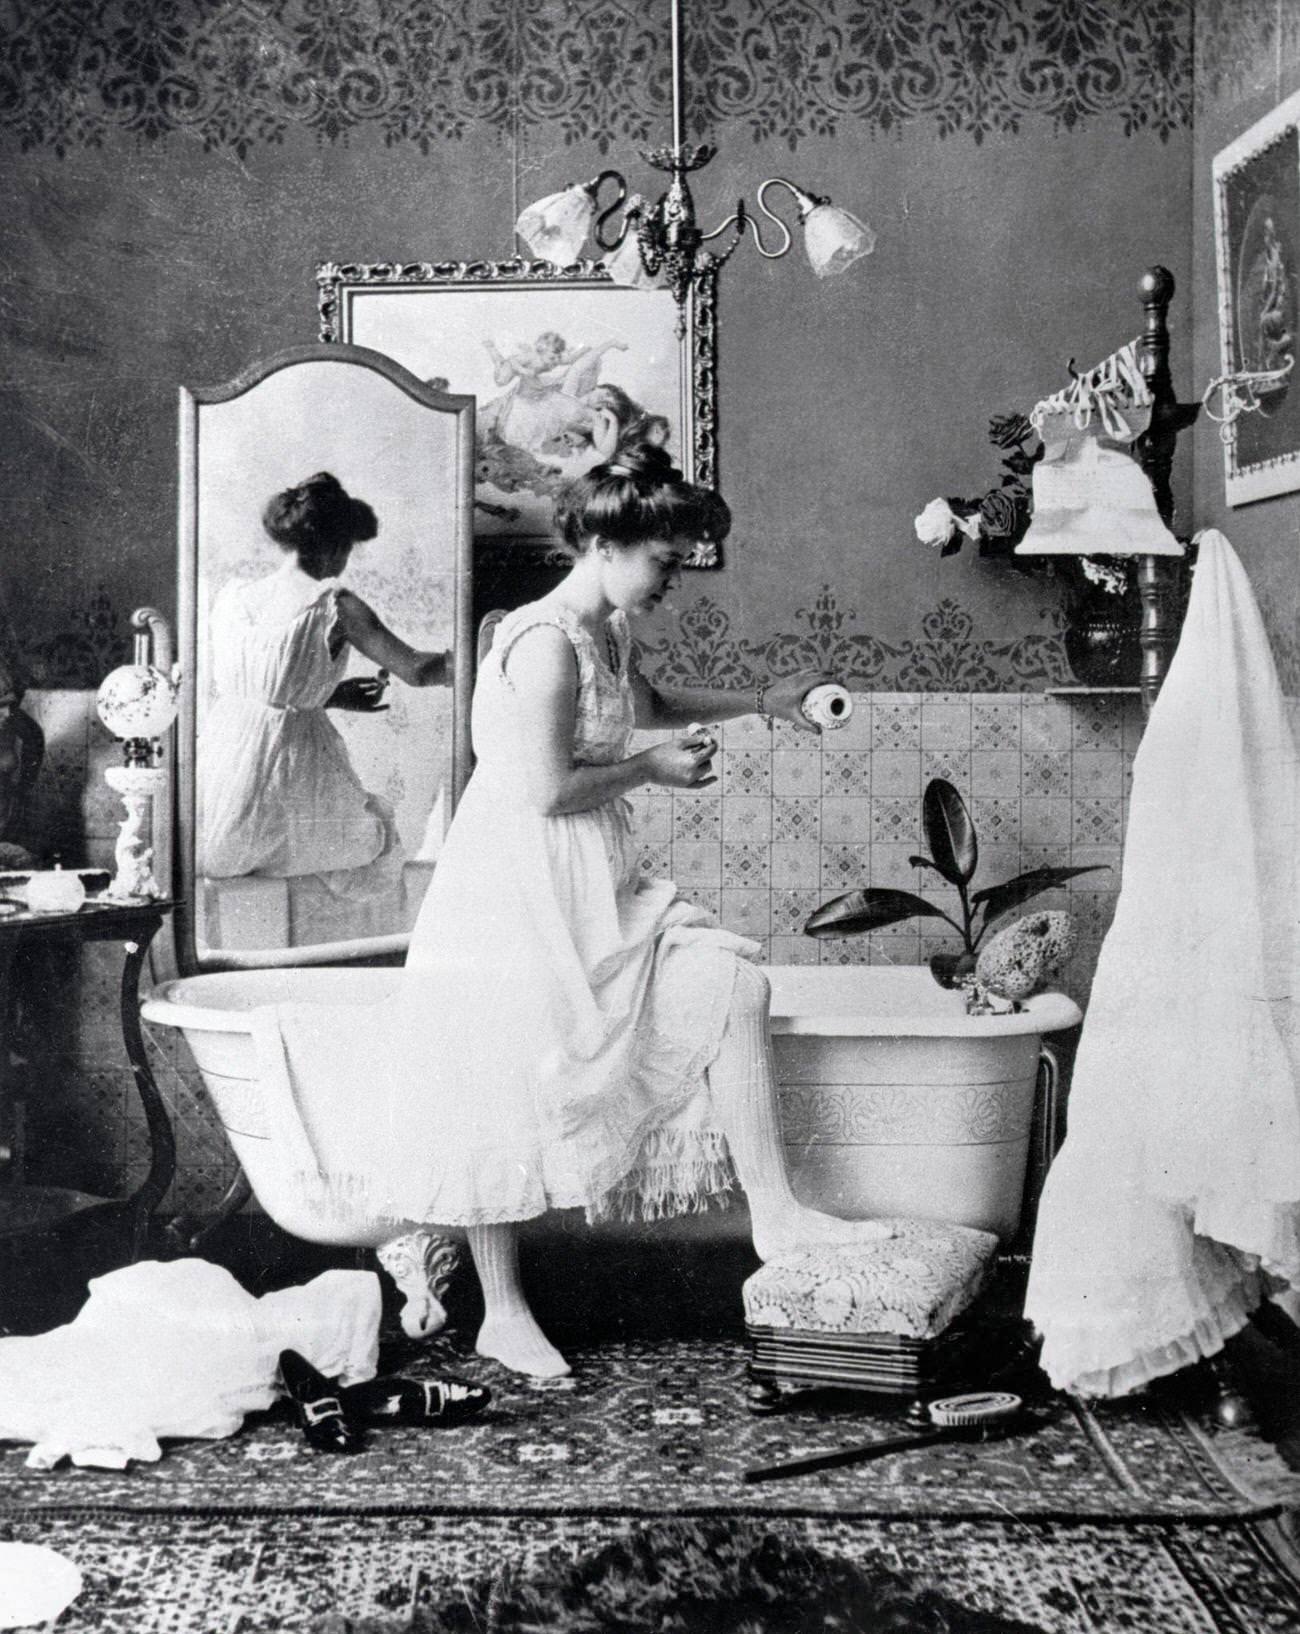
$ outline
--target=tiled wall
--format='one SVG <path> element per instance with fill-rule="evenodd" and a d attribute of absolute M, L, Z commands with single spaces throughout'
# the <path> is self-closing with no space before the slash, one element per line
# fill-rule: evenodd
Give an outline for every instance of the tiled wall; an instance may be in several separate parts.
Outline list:
<path fill-rule="evenodd" d="M 760 940 L 771 962 L 917 962 L 953 943 L 953 934 L 934 919 L 911 921 L 864 938 L 813 941 L 801 934 L 809 913 L 831 896 L 865 885 L 909 888 L 955 913 L 955 892 L 907 860 L 924 847 L 920 823 L 921 792 L 929 778 L 944 777 L 960 789 L 981 839 L 976 889 L 1041 865 L 1105 866 L 1040 900 L 1043 905 L 1069 907 L 1076 917 L 1080 943 L 1068 977 L 1072 993 L 1084 999 L 1117 891 L 1129 774 L 1143 720 L 1136 696 L 922 693 L 857 694 L 850 723 L 818 739 L 779 722 L 770 728 L 751 716 L 723 727 L 718 783 L 701 794 L 642 789 L 635 800 L 646 839 L 647 872 L 676 879 L 685 894 L 717 914 L 725 926 Z"/>
<path fill-rule="evenodd" d="M 1116 895 L 1129 773 L 1143 718 L 1136 697 L 937 693 L 859 693 L 850 723 L 819 738 L 749 717 L 723 727 L 717 783 L 699 794 L 642 789 L 635 800 L 643 827 L 646 873 L 675 878 L 686 895 L 715 913 L 724 925 L 757 939 L 772 962 L 917 962 L 953 942 L 936 933 L 936 920 L 913 921 L 866 938 L 814 942 L 800 933 L 808 914 L 828 897 L 864 885 L 911 887 L 952 912 L 954 893 L 908 866 L 908 856 L 922 849 L 920 795 L 927 779 L 942 775 L 959 787 L 971 810 L 982 843 L 977 887 L 1041 864 L 1107 866 L 1040 902 L 1071 908 L 1079 929 L 1079 948 L 1063 986 L 1083 1002 Z M 75 980 L 37 973 L 35 1005 L 41 1090 L 32 1112 L 31 1166 L 36 1178 L 111 1192 L 140 1179 L 148 1154 L 142 1116 L 121 1048 L 117 993 L 120 952 L 110 944 L 85 948 Z M 101 775 L 118 750 L 93 717 L 93 693 L 30 693 L 26 705 L 48 733 L 42 812 L 69 862 L 109 863 L 121 811 Z M 215 1202 L 234 1171 L 225 1141 L 177 1034 L 169 1032 L 152 1044 L 156 1074 L 176 1121 L 180 1167 L 170 1206 L 203 1209 Z"/>

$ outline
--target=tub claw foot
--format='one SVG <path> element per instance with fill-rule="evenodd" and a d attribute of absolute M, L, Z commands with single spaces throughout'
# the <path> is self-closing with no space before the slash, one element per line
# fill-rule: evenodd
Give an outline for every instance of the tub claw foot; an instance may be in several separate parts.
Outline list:
<path fill-rule="evenodd" d="M 417 1230 L 380 1246 L 377 1251 L 378 1260 L 406 1299 L 400 1313 L 401 1329 L 410 1338 L 425 1338 L 437 1333 L 446 1325 L 448 1315 L 441 1300 L 460 1261 L 459 1245 L 453 1240 L 424 1230 Z"/>

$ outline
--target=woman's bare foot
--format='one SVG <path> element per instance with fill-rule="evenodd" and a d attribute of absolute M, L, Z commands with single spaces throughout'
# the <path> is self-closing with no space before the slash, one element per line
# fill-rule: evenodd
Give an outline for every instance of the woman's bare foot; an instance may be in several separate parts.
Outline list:
<path fill-rule="evenodd" d="M 888 1221 L 843 1219 L 795 1204 L 759 1211 L 754 1210 L 751 1199 L 752 1236 L 756 1254 L 765 1262 L 782 1253 L 798 1249 L 832 1245 L 864 1244 L 885 1239 L 895 1235 Z"/>
<path fill-rule="evenodd" d="M 530 1312 L 524 1311 L 510 1316 L 485 1319 L 475 1343 L 479 1354 L 497 1361 L 513 1371 L 539 1378 L 557 1378 L 571 1373 L 570 1365 L 545 1336 Z"/>

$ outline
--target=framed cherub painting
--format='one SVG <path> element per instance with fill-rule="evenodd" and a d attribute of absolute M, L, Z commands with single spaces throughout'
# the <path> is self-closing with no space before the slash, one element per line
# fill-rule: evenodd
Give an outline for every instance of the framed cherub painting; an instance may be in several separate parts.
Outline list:
<path fill-rule="evenodd" d="M 1300 380 L 1286 374 L 1295 357 L 1300 316 L 1300 93 L 1291 96 L 1216 155 L 1213 164 L 1221 356 L 1225 376 L 1247 371 L 1262 378 L 1249 412 L 1241 413 L 1224 428 L 1226 499 L 1233 506 L 1300 488 Z"/>
<path fill-rule="evenodd" d="M 537 543 L 552 540 L 554 499 L 564 484 L 633 439 L 660 442 L 691 481 L 716 483 L 716 280 L 709 275 L 694 288 L 682 318 L 668 291 L 628 288 L 613 283 L 598 262 L 560 269 L 546 262 L 502 262 L 322 265 L 317 276 L 321 339 L 365 346 L 395 359 L 427 383 L 476 398 L 475 537 L 484 541 Z M 690 565 L 717 566 L 715 550 Z"/>

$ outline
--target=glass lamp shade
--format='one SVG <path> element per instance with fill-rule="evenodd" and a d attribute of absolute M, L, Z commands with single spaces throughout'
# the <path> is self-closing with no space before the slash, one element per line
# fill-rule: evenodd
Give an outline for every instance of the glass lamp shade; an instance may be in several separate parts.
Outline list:
<path fill-rule="evenodd" d="M 576 183 L 562 192 L 547 196 L 523 209 L 515 225 L 515 231 L 536 258 L 567 266 L 578 259 L 595 217 L 596 207 L 591 191 Z"/>
<path fill-rule="evenodd" d="M 868 226 L 849 212 L 829 203 L 819 203 L 809 211 L 803 221 L 805 249 L 812 268 L 819 277 L 827 277 L 844 271 L 855 262 L 874 251 L 875 234 Z"/>
<path fill-rule="evenodd" d="M 642 257 L 636 230 L 637 223 L 632 222 L 621 244 L 604 258 L 604 265 L 613 282 L 621 286 L 642 289 L 654 289 L 663 287 L 662 275 L 652 275 L 646 268 Z"/>
<path fill-rule="evenodd" d="M 152 666 L 134 664 L 119 667 L 110 673 L 101 684 L 97 694 L 97 712 L 102 722 L 114 736 L 123 739 L 147 739 L 161 736 L 175 719 L 179 704 L 179 686 L 177 681 Z"/>

